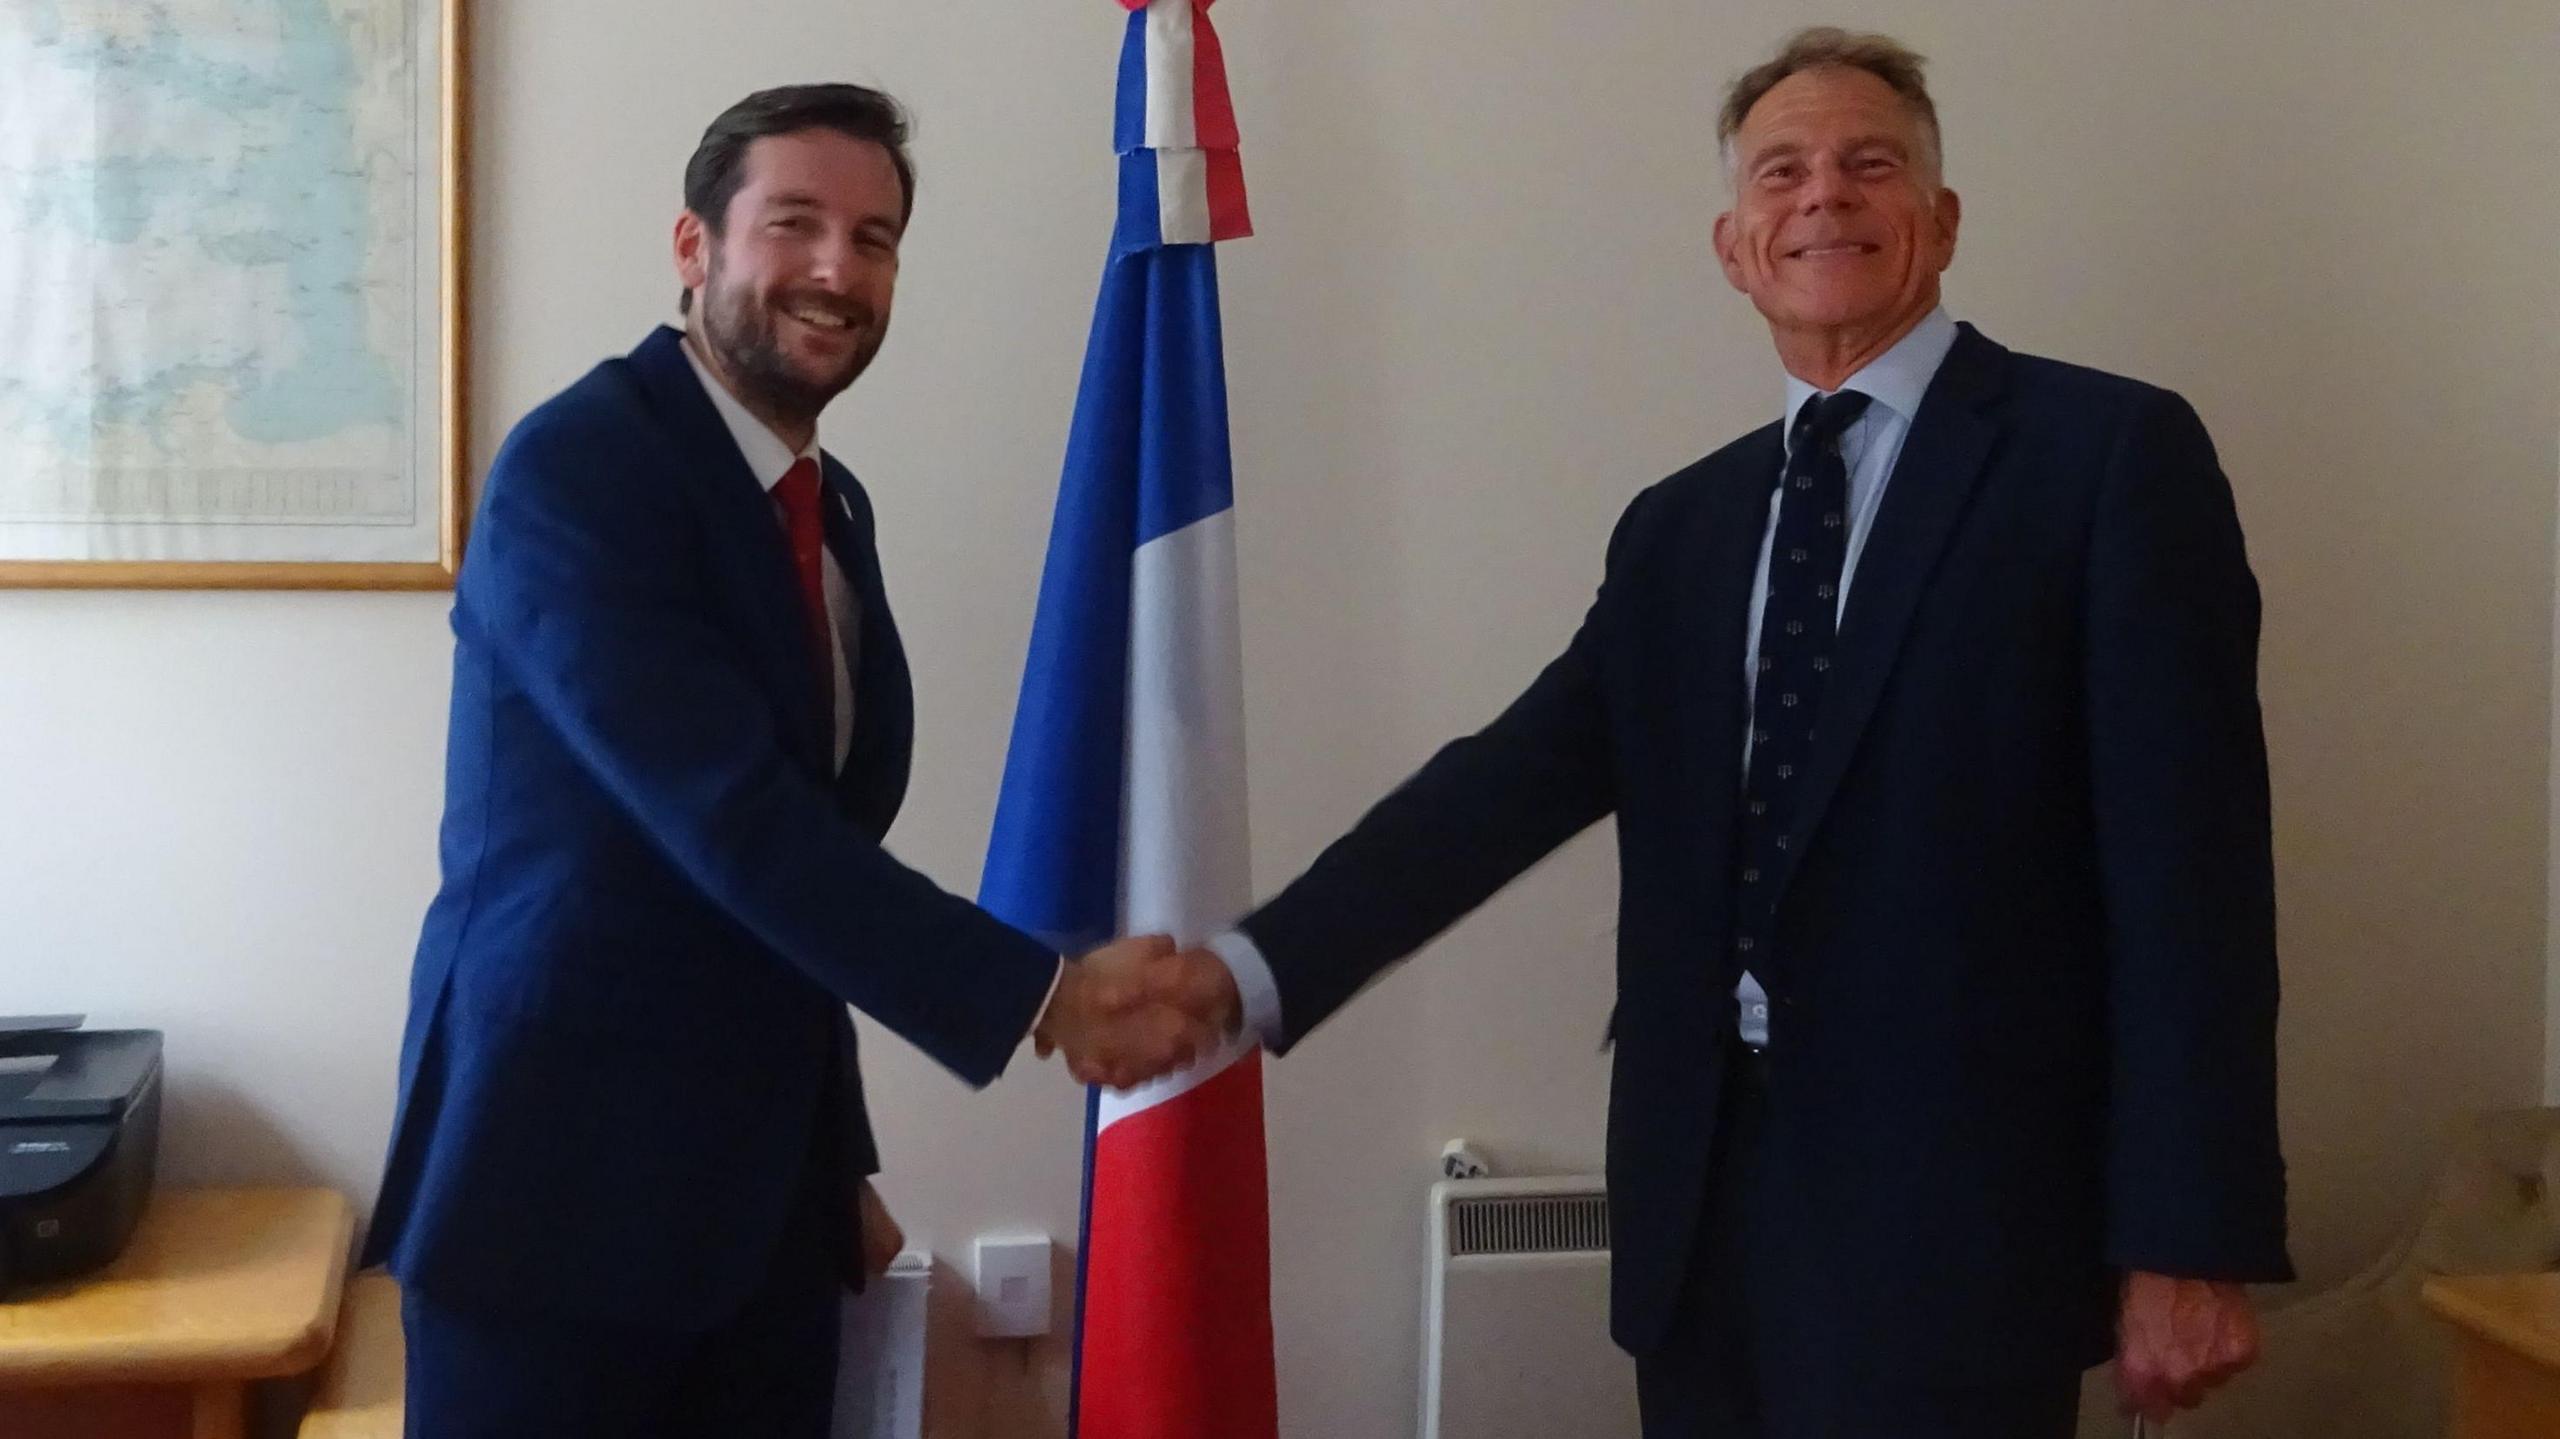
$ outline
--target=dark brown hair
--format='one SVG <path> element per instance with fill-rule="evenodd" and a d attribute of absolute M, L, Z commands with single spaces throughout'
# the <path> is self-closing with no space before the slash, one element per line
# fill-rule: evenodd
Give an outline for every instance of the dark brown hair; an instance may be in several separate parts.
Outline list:
<path fill-rule="evenodd" d="M 912 216 L 916 177 L 907 145 L 911 125 L 901 104 L 884 92 L 847 82 L 786 86 L 757 92 L 731 106 L 710 124 L 687 165 L 683 183 L 684 205 L 716 236 L 721 235 L 728 206 L 745 183 L 745 158 L 754 140 L 820 128 L 879 145 L 888 153 L 902 186 L 902 224 Z M 689 310 L 690 290 L 680 298 L 679 310 Z"/>

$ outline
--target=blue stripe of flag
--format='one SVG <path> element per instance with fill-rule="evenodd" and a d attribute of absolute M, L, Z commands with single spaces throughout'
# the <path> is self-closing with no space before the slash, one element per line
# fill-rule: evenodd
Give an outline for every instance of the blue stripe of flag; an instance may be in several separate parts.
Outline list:
<path fill-rule="evenodd" d="M 1200 245 L 1167 247 L 1114 257 L 1106 267 L 1077 402 L 981 896 L 990 912 L 1072 954 L 1116 935 L 1133 558 L 1137 547 L 1233 506 L 1233 494 L 1214 248 Z"/>
<path fill-rule="evenodd" d="M 1118 213 L 1110 253 L 1115 258 L 1164 247 L 1157 152 L 1143 149 L 1119 156 Z"/>
<path fill-rule="evenodd" d="M 1132 12 L 1126 26 L 1119 64 L 1115 107 L 1114 152 L 1124 155 L 1144 149 L 1146 144 L 1145 125 L 1147 105 L 1146 27 L 1147 10 L 1142 7 Z"/>

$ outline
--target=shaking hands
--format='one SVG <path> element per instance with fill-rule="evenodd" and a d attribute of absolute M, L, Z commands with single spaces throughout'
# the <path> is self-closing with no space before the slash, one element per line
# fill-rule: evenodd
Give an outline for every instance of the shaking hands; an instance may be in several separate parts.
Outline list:
<path fill-rule="evenodd" d="M 1032 1032 L 1036 1051 L 1043 1059 L 1062 1051 L 1070 1071 L 1079 1082 L 1125 1089 L 1189 1064 L 1220 1046 L 1240 1025 L 1241 1009 L 1233 981 L 1223 961 L 1206 949 L 1182 951 L 1166 936 L 1143 936 L 1119 940 L 1065 965 L 1049 1006 Z"/>

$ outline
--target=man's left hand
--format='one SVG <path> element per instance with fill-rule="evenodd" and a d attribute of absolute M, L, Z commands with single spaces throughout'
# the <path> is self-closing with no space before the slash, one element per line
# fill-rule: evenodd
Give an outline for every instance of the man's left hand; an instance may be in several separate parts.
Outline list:
<path fill-rule="evenodd" d="M 867 1280 L 875 1281 L 882 1277 L 905 1246 L 905 1235 L 870 1182 L 866 1179 L 858 1187 L 856 1202 L 859 1218 L 863 1274 Z"/>
<path fill-rule="evenodd" d="M 2207 1394 L 2249 1366 L 2259 1355 L 2260 1331 L 2253 1304 L 2243 1285 L 2138 1272 L 2127 1274 L 2121 1296 L 2116 1382 L 2122 1408 L 2160 1425 L 2203 1402 Z"/>

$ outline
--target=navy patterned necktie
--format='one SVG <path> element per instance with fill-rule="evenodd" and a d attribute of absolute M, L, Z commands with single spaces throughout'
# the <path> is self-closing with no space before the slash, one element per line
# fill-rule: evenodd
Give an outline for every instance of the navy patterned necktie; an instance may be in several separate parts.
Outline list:
<path fill-rule="evenodd" d="M 1741 968 L 1757 970 L 1771 961 L 1774 878 L 1780 868 L 1832 660 L 1848 527 L 1847 469 L 1839 448 L 1841 436 L 1871 403 L 1866 394 L 1847 391 L 1808 399 L 1793 420 L 1787 458 L 1777 484 L 1778 515 L 1770 554 L 1752 703 L 1750 747 L 1738 827 L 1735 945 Z"/>

